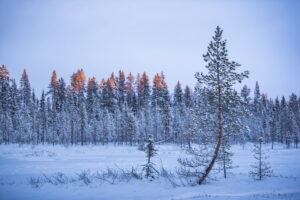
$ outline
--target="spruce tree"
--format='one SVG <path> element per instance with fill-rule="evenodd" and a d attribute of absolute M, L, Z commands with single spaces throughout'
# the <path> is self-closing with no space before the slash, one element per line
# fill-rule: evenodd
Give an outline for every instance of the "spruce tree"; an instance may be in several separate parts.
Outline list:
<path fill-rule="evenodd" d="M 3 141 L 6 145 L 10 142 L 11 134 L 10 136 L 12 126 L 11 122 L 9 106 L 10 98 L 10 87 L 9 80 L 10 80 L 9 76 L 9 72 L 6 66 L 2 65 L 0 68 L 0 138 L 0 145 Z"/>
<path fill-rule="evenodd" d="M 280 103 L 280 134 L 281 142 L 286 144 L 287 149 L 288 148 L 290 147 L 291 139 L 291 133 L 288 129 L 289 125 L 289 119 L 290 119 L 288 115 L 288 106 L 284 96 L 283 96 Z"/>
<path fill-rule="evenodd" d="M 135 116 L 133 115 L 132 111 L 129 110 L 127 105 L 125 105 L 124 114 L 125 114 L 124 118 L 125 116 L 124 122 L 125 120 L 124 127 L 124 131 L 126 135 L 126 144 L 128 141 L 130 145 L 133 145 L 134 142 L 136 142 L 138 135 L 138 128 Z"/>
<path fill-rule="evenodd" d="M 298 147 L 298 143 L 300 138 L 300 105 L 298 104 L 297 97 L 293 92 L 289 100 L 289 113 L 288 113 L 290 117 L 290 128 L 292 135 L 293 140 L 296 148 Z"/>
<path fill-rule="evenodd" d="M 192 95 L 192 91 L 189 86 L 186 86 L 184 90 L 184 99 L 185 105 L 188 109 L 189 108 L 193 106 Z"/>
<path fill-rule="evenodd" d="M 14 134 L 12 137 L 13 141 L 15 142 L 19 142 L 16 137 L 18 134 L 20 126 L 21 120 L 20 122 L 20 118 L 21 102 L 20 95 L 19 91 L 17 87 L 16 81 L 13 79 L 12 81 L 11 79 L 10 96 L 9 94 L 10 98 L 10 114 L 12 121 L 12 133 Z"/>
<path fill-rule="evenodd" d="M 124 104 L 126 96 L 125 97 L 126 91 L 125 74 L 123 71 L 119 71 L 119 77 L 118 77 L 116 82 L 117 82 L 118 93 L 117 96 L 118 100 L 119 108 L 121 108 L 121 105 Z"/>
<path fill-rule="evenodd" d="M 40 101 L 39 110 L 39 114 L 38 114 L 40 122 L 41 135 L 40 138 L 41 143 L 44 144 L 45 142 L 45 138 L 47 134 L 48 126 L 48 118 L 47 120 L 48 115 L 47 114 L 46 103 L 44 91 L 43 90 L 42 95 Z"/>
<path fill-rule="evenodd" d="M 31 88 L 27 72 L 24 68 L 20 82 L 20 86 L 21 94 L 22 103 L 27 106 L 30 106 L 31 102 Z"/>
<path fill-rule="evenodd" d="M 149 135 L 148 140 L 146 142 L 145 150 L 147 161 L 148 162 L 144 165 L 143 166 L 143 170 L 145 173 L 145 177 L 148 179 L 153 180 L 155 178 L 155 174 L 159 173 L 158 172 L 155 168 L 155 164 L 150 160 L 157 154 L 157 151 L 154 145 L 154 141 L 152 135 Z"/>

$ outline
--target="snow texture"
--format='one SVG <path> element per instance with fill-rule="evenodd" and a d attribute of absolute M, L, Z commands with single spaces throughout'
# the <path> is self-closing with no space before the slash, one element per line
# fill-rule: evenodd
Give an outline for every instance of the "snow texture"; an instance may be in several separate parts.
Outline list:
<path fill-rule="evenodd" d="M 232 148 L 234 153 L 233 160 L 233 165 L 238 165 L 226 179 L 222 178 L 222 173 L 214 173 L 215 180 L 211 180 L 207 184 L 199 186 L 186 186 L 174 187 L 161 179 L 150 181 L 145 179 L 113 184 L 92 184 L 88 185 L 77 183 L 73 183 L 55 186 L 51 184 L 45 184 L 40 187 L 36 188 L 29 184 L 30 177 L 36 177 L 61 172 L 70 176 L 88 169 L 92 172 L 109 168 L 116 168 L 129 169 L 132 167 L 138 167 L 146 163 L 144 152 L 137 150 L 137 147 L 108 145 L 106 146 L 76 146 L 70 147 L 56 146 L 4 145 L 0 145 L 0 199 L 3 200 L 47 200 L 62 199 L 66 200 L 70 199 L 75 200 L 92 199 L 123 199 L 121 200 L 147 199 L 151 200 L 156 199 L 168 200 L 211 199 L 241 199 L 245 200 L 260 199 L 285 199 L 300 200 L 300 161 L 299 157 L 300 153 L 300 149 L 286 149 L 279 145 L 273 150 L 268 146 L 269 161 L 274 171 L 274 176 L 260 181 L 255 181 L 249 177 L 250 165 L 255 161 L 251 151 L 253 144 L 247 144 L 244 148 L 235 144 Z M 168 170 L 175 171 L 179 165 L 177 161 L 178 157 L 185 156 L 185 152 L 175 145 L 163 145 L 157 146 L 158 154 L 152 160 L 158 167 L 162 165 Z"/>

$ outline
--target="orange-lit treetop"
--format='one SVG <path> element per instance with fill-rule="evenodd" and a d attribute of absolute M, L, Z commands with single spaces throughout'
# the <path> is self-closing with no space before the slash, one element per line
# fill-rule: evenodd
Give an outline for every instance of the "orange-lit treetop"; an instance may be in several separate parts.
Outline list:
<path fill-rule="evenodd" d="M 133 77 L 132 73 L 129 73 L 128 78 L 127 76 L 126 89 L 127 93 L 128 92 L 133 90 L 134 77 Z"/>
<path fill-rule="evenodd" d="M 71 84 L 75 91 L 79 91 L 83 89 L 84 89 L 85 85 L 86 77 L 82 69 L 81 69 L 76 72 L 78 73 L 73 74 L 71 82 Z"/>
<path fill-rule="evenodd" d="M 9 72 L 6 66 L 4 65 L 3 64 L 0 68 L 0 78 L 4 80 L 9 80 Z"/>
<path fill-rule="evenodd" d="M 117 87 L 116 81 L 114 75 L 114 73 L 112 73 L 110 78 L 109 78 L 107 82 L 110 89 L 114 90 L 118 88 Z"/>
<path fill-rule="evenodd" d="M 57 79 L 57 74 L 55 70 L 54 70 L 52 74 L 51 81 L 51 86 L 54 87 L 58 87 L 59 85 L 59 83 Z"/>

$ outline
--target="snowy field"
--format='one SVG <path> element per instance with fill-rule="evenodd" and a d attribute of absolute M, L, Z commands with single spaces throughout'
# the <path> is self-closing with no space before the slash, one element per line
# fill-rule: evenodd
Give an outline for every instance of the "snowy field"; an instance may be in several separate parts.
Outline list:
<path fill-rule="evenodd" d="M 36 177 L 61 172 L 71 177 L 85 170 L 92 172 L 99 170 L 103 170 L 109 167 L 114 168 L 131 169 L 131 167 L 139 167 L 145 163 L 145 153 L 137 150 L 137 147 L 121 146 L 77 146 L 73 147 L 55 146 L 34 146 L 26 145 L 22 146 L 14 145 L 0 145 L 0 200 L 7 200 L 16 199 L 23 200 L 70 199 L 74 200 L 85 199 L 115 199 L 129 200 L 138 199 L 146 199 L 153 200 L 160 199 L 164 200 L 226 199 L 241 199 L 245 200 L 260 199 L 287 199 L 300 200 L 300 149 L 287 149 L 278 146 L 273 150 L 268 150 L 269 160 L 274 171 L 274 177 L 268 178 L 262 181 L 255 181 L 250 178 L 248 174 L 251 165 L 254 161 L 251 150 L 252 146 L 250 143 L 244 149 L 240 146 L 232 146 L 234 154 L 233 161 L 238 167 L 234 169 L 227 179 L 222 178 L 222 173 L 214 173 L 215 179 L 204 185 L 198 186 L 183 186 L 175 187 L 165 180 L 160 179 L 150 182 L 146 180 L 133 180 L 127 183 L 123 182 L 112 184 L 86 184 L 78 182 L 69 184 L 64 184 L 56 186 L 48 183 L 36 188 L 29 184 L 30 177 Z M 168 170 L 175 171 L 178 166 L 177 160 L 179 156 L 184 156 L 184 151 L 181 151 L 179 147 L 170 145 L 157 146 L 158 154 L 154 160 L 158 168 L 162 165 Z"/>

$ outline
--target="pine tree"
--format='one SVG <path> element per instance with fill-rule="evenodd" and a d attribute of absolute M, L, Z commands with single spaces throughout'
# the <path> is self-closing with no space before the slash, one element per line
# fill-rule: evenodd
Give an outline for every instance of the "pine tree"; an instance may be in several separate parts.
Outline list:
<path fill-rule="evenodd" d="M 228 122 L 224 116 L 226 114 L 234 115 L 235 110 L 230 107 L 234 104 L 237 105 L 241 103 L 241 100 L 232 87 L 236 82 L 240 82 L 246 77 L 248 77 L 249 72 L 237 73 L 236 68 L 241 65 L 233 61 L 229 61 L 227 57 L 226 41 L 222 39 L 222 30 L 218 27 L 217 27 L 213 41 L 209 44 L 208 51 L 204 56 L 204 60 L 208 63 L 206 67 L 208 70 L 208 75 L 197 73 L 196 77 L 199 83 L 207 87 L 207 89 L 213 93 L 212 99 L 214 110 L 216 110 L 215 115 L 216 131 L 218 136 L 217 141 L 212 158 L 208 165 L 205 167 L 205 171 L 201 177 L 199 177 L 198 184 L 202 184 L 212 169 L 218 157 L 223 137 L 223 132 L 224 126 L 232 126 L 232 124 L 228 124 Z"/>
<path fill-rule="evenodd" d="M 261 136 L 258 141 L 258 144 L 255 144 L 254 147 L 253 151 L 255 160 L 257 160 L 257 162 L 255 164 L 250 166 L 254 169 L 248 173 L 252 176 L 255 180 L 261 180 L 265 177 L 267 177 L 271 176 L 273 172 L 268 162 L 266 162 L 267 157 L 268 158 L 262 148 L 263 139 Z"/>

